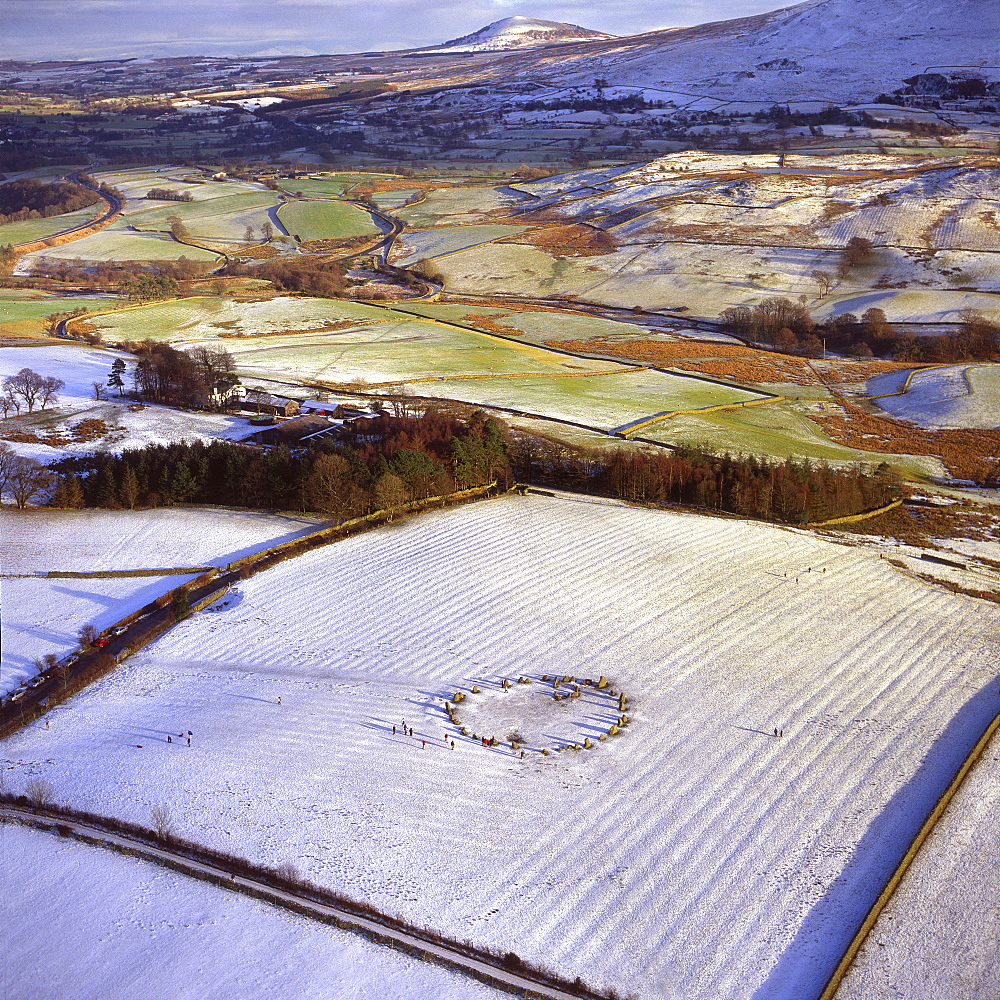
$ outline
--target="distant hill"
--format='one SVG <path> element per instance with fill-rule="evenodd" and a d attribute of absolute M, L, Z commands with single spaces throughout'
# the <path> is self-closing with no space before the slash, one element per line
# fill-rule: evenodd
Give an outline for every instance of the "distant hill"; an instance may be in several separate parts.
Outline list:
<path fill-rule="evenodd" d="M 465 52 L 510 50 L 572 42 L 612 39 L 616 36 L 590 30 L 576 25 L 520 16 L 514 16 L 494 22 L 477 31 L 420 51 L 435 52 Z"/>

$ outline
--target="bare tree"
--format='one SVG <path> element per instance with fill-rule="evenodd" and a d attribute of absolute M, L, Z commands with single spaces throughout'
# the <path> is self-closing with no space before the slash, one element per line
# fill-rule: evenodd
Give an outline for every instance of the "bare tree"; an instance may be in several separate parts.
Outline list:
<path fill-rule="evenodd" d="M 829 292 L 834 280 L 834 275 L 828 272 L 820 270 L 813 270 L 810 275 L 816 283 L 818 288 L 819 296 L 821 298 L 825 297 Z"/>
<path fill-rule="evenodd" d="M 6 419 L 12 410 L 18 414 L 20 411 L 20 402 L 10 390 L 0 394 L 0 408 L 3 412 L 3 418 Z"/>
<path fill-rule="evenodd" d="M 54 798 L 54 794 L 51 784 L 46 779 L 38 778 L 34 778 L 27 783 L 25 787 L 25 794 L 34 806 L 42 808 L 51 803 Z"/>
<path fill-rule="evenodd" d="M 18 508 L 24 509 L 31 502 L 42 495 L 55 484 L 57 477 L 38 461 L 15 454 L 10 460 L 4 483 L 4 490 L 11 494 Z"/>
<path fill-rule="evenodd" d="M 100 631 L 92 624 L 88 623 L 81 628 L 77 634 L 77 639 L 82 646 L 90 646 L 100 636 Z"/>
<path fill-rule="evenodd" d="M 17 454 L 11 446 L 5 441 L 0 441 L 0 493 L 6 492 L 9 477 L 14 467 L 14 464 Z"/>
<path fill-rule="evenodd" d="M 838 270 L 841 277 L 846 276 L 854 266 L 862 262 L 870 256 L 875 248 L 872 241 L 864 237 L 855 236 L 850 239 L 847 245 L 841 252 Z"/>
<path fill-rule="evenodd" d="M 165 839 L 169 837 L 173 834 L 173 827 L 174 821 L 172 813 L 168 805 L 162 804 L 154 805 L 150 810 L 150 816 L 157 834 L 161 839 Z"/>
<path fill-rule="evenodd" d="M 23 368 L 19 372 L 4 379 L 2 385 L 3 390 L 23 399 L 28 408 L 29 414 L 33 411 L 35 404 L 39 397 L 45 382 L 44 378 L 36 372 L 27 368 Z"/>
<path fill-rule="evenodd" d="M 39 394 L 39 398 L 42 410 L 56 404 L 58 400 L 58 392 L 66 386 L 63 380 L 53 377 L 47 377 L 43 379 Z"/>
<path fill-rule="evenodd" d="M 96 401 L 100 401 L 105 399 L 105 384 L 102 382 L 96 381 L 92 383 L 93 396 Z"/>

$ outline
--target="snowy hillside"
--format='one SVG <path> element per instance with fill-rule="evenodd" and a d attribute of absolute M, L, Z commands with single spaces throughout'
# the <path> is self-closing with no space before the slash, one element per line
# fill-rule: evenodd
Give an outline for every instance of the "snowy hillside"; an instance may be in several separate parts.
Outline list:
<path fill-rule="evenodd" d="M 520 16 L 515 16 L 496 21 L 477 31 L 423 51 L 454 52 L 497 51 L 572 42 L 609 39 L 613 36 L 574 25 Z"/>
<path fill-rule="evenodd" d="M 544 67 L 532 60 L 522 71 L 535 77 L 541 71 L 568 84 L 588 84 L 598 75 L 613 85 L 666 90 L 694 88 L 700 93 L 730 100 L 769 101 L 804 99 L 837 101 L 870 100 L 904 86 L 904 80 L 923 73 L 983 79 L 986 83 L 1000 81 L 1000 61 L 995 40 L 1000 32 L 1000 8 L 991 0 L 955 0 L 947 5 L 925 0 L 891 3 L 880 0 L 811 0 L 803 4 L 759 15 L 618 39 L 560 53 L 546 53 Z"/>

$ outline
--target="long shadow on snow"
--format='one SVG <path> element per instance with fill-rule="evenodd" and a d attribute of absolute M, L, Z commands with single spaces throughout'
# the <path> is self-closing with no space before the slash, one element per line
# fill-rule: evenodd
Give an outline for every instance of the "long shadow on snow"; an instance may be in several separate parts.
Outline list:
<path fill-rule="evenodd" d="M 870 909 L 901 860 L 918 831 L 967 756 L 1000 709 L 1000 688 L 994 679 L 965 703 L 931 747 L 912 777 L 895 793 L 861 838 L 843 872 L 803 919 L 795 936 L 776 963 L 766 981 L 752 994 L 751 1000 L 809 1000 L 818 997 Z"/>

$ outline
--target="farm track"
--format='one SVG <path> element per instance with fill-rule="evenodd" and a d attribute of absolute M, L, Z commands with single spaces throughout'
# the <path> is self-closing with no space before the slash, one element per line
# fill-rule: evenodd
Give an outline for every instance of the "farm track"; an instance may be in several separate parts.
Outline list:
<path fill-rule="evenodd" d="M 506 970 L 484 953 L 480 959 L 444 941 L 436 942 L 399 928 L 398 922 L 383 914 L 365 916 L 345 907 L 319 901 L 309 894 L 276 887 L 264 880 L 239 873 L 237 867 L 199 859 L 195 856 L 148 842 L 69 815 L 57 815 L 23 806 L 0 802 L 0 822 L 17 822 L 48 831 L 58 826 L 60 836 L 70 835 L 93 846 L 126 854 L 283 908 L 305 917 L 363 935 L 376 942 L 395 947 L 423 960 L 440 963 L 513 994 L 551 1000 L 579 1000 L 588 993 L 564 991 L 529 976 Z"/>

